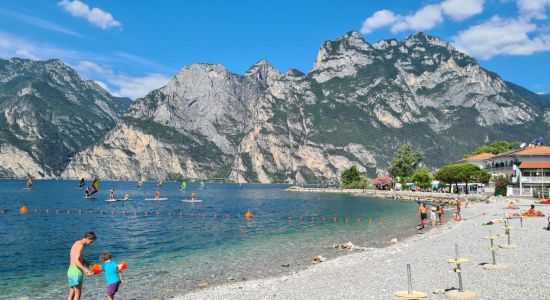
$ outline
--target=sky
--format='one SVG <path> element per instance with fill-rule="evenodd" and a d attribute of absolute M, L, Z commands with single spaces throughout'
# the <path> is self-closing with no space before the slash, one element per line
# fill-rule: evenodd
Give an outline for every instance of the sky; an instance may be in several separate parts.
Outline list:
<path fill-rule="evenodd" d="M 499 74 L 505 79 L 538 93 L 550 92 L 550 0 L 433 0 L 419 1 L 407 0 L 363 1 L 329 0 L 304 1 L 288 0 L 241 1 L 233 0 L 218 1 L 84 0 L 32 0 L 18 1 L 0 0 L 0 57 L 6 59 L 14 57 L 42 60 L 56 58 L 75 68 L 82 77 L 96 81 L 115 95 L 134 99 L 162 86 L 184 66 L 195 63 L 221 63 L 231 72 L 242 74 L 255 62 L 265 59 L 282 72 L 294 67 L 306 73 L 310 71 L 322 43 L 327 40 L 334 40 L 352 30 L 359 31 L 369 43 L 392 38 L 400 40 L 419 31 L 439 37 L 451 43 L 459 50 L 476 58 L 483 67 Z"/>

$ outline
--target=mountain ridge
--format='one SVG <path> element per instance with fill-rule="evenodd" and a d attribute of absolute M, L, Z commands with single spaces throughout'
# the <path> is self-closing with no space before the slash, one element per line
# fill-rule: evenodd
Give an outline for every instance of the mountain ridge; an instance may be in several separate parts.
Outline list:
<path fill-rule="evenodd" d="M 371 176 L 384 172 L 399 144 L 408 142 L 425 150 L 428 166 L 434 168 L 451 162 L 479 145 L 496 139 L 525 140 L 539 135 L 547 136 L 550 122 L 550 111 L 540 96 L 504 80 L 498 75 L 482 68 L 476 60 L 458 51 L 448 42 L 419 32 L 400 41 L 392 39 L 369 44 L 358 32 L 349 32 L 334 41 L 323 41 L 312 68 L 307 74 L 291 69 L 282 74 L 266 60 L 259 60 L 241 75 L 230 72 L 222 64 L 193 64 L 184 67 L 163 87 L 135 100 L 116 125 L 99 141 L 75 155 L 61 175 L 62 179 L 98 176 L 111 179 L 169 179 L 222 177 L 238 182 L 312 182 L 336 180 L 343 169 L 354 165 Z"/>
<path fill-rule="evenodd" d="M 115 125 L 115 121 L 126 108 L 127 100 L 112 96 L 95 82 L 83 79 L 71 68 L 59 60 L 34 61 L 26 59 L 13 58 L 9 60 L 0 60 L 0 125 L 0 177 L 21 177 L 30 174 L 35 177 L 58 177 L 72 155 L 97 141 Z"/>

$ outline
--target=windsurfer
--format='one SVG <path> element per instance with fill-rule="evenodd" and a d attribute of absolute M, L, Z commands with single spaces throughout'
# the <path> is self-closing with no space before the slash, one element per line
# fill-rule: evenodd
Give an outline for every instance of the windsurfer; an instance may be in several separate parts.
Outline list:
<path fill-rule="evenodd" d="M 26 189 L 29 190 L 31 189 L 33 183 L 32 182 L 32 178 L 29 174 L 27 177 L 26 185 Z"/>

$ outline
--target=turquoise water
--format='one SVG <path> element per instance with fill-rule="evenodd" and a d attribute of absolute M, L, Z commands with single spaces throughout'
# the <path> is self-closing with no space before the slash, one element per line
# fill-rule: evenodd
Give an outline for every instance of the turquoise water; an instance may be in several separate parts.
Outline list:
<path fill-rule="evenodd" d="M 355 245 L 377 247 L 387 245 L 391 238 L 413 235 L 417 205 L 413 202 L 391 201 L 337 194 L 294 193 L 285 191 L 286 186 L 276 185 L 207 184 L 206 189 L 201 191 L 199 184 L 189 183 L 186 192 L 179 191 L 180 183 L 166 183 L 160 190 L 161 197 L 168 197 L 167 201 L 144 201 L 145 198 L 154 198 L 155 183 L 148 182 L 139 190 L 133 182 L 102 182 L 100 190 L 95 199 L 84 199 L 76 181 L 36 181 L 31 191 L 24 190 L 24 181 L 0 180 L 0 289 L 0 299 L 26 298 L 31 299 L 61 299 L 67 295 L 66 271 L 70 246 L 87 231 L 96 231 L 98 241 L 85 249 L 85 259 L 96 263 L 102 251 L 110 251 L 114 260 L 127 262 L 126 281 L 116 296 L 120 299 L 157 299 L 192 291 L 199 283 L 220 284 L 231 278 L 235 281 L 283 274 L 309 266 L 314 255 L 323 255 L 330 258 L 343 254 L 329 247 L 333 244 L 352 241 Z M 85 277 L 84 299 L 98 299 L 106 296 L 103 276 Z M 116 188 L 116 198 L 122 198 L 128 191 L 132 201 L 111 203 L 106 202 L 109 188 Z M 194 190 L 204 202 L 192 204 L 179 201 L 188 196 Z M 250 221 L 241 217 L 249 208 L 254 215 Z M 23 215 L 18 212 L 21 205 L 26 205 L 28 213 Z M 287 269 L 280 266 L 287 263 L 291 264 Z"/>

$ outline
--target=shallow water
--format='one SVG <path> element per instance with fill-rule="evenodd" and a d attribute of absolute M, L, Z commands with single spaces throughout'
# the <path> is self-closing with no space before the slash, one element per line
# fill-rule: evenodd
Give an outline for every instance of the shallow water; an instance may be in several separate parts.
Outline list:
<path fill-rule="evenodd" d="M 116 297 L 120 299 L 162 299 L 196 289 L 199 283 L 220 284 L 231 278 L 236 281 L 283 274 L 309 266 L 314 255 L 323 255 L 330 258 L 343 253 L 330 248 L 331 244 L 352 241 L 355 245 L 375 247 L 387 245 L 391 238 L 413 235 L 417 206 L 414 202 L 392 201 L 347 195 L 286 192 L 284 185 L 207 184 L 205 191 L 200 189 L 198 184 L 189 183 L 186 192 L 178 191 L 179 183 L 167 183 L 160 189 L 161 197 L 168 197 L 167 201 L 143 201 L 153 197 L 156 187 L 151 181 L 138 190 L 133 182 L 103 182 L 95 200 L 86 200 L 76 181 L 36 181 L 31 191 L 23 190 L 24 181 L 0 180 L 0 289 L 0 299 L 28 298 L 33 299 L 61 299 L 67 294 L 66 272 L 70 245 L 91 229 L 98 235 L 98 241 L 84 250 L 87 261 L 96 262 L 103 251 L 110 251 L 115 261 L 126 261 L 125 282 Z M 97 299 L 106 296 L 103 276 L 85 277 L 84 299 Z M 111 203 L 105 202 L 110 188 L 116 188 L 118 199 L 129 191 L 132 201 Z M 188 196 L 194 190 L 204 202 L 192 204 L 179 201 Z M 249 208 L 254 215 L 250 221 L 241 217 Z M 27 205 L 28 213 L 22 216 L 18 209 L 23 205 Z M 286 263 L 290 264 L 289 268 L 280 267 Z"/>

